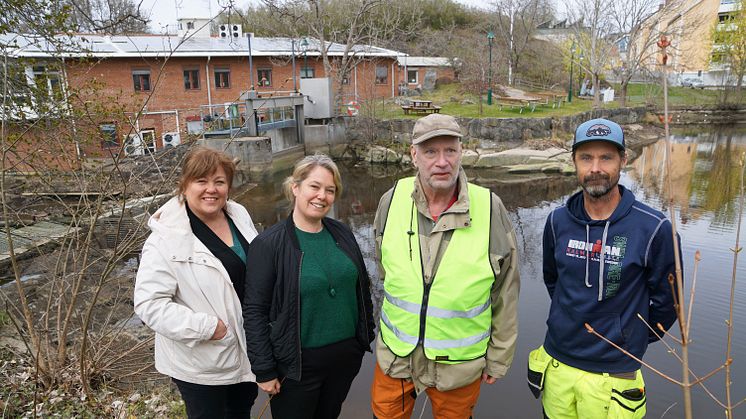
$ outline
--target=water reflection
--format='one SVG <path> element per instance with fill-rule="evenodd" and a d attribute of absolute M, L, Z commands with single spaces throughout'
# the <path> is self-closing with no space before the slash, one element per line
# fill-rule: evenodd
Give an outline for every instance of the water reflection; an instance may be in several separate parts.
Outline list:
<path fill-rule="evenodd" d="M 723 320 L 727 318 L 732 253 L 728 249 L 734 245 L 737 213 L 738 181 L 738 158 L 746 149 L 746 132 L 727 130 L 707 130 L 676 133 L 670 152 L 673 164 L 671 194 L 662 174 L 666 148 L 663 141 L 646 147 L 626 169 L 621 181 L 641 200 L 656 208 L 666 210 L 668 196 L 672 196 L 682 239 L 684 268 L 688 288 L 691 284 L 694 251 L 701 250 L 702 255 L 692 327 L 693 344 L 691 348 L 692 370 L 701 376 L 723 363 L 726 331 Z M 519 307 L 520 332 L 514 364 L 506 377 L 491 386 L 484 386 L 474 417 L 487 418 L 541 418 L 541 404 L 531 396 L 525 383 L 525 368 L 528 352 L 543 341 L 549 301 L 541 276 L 541 242 L 544 223 L 550 211 L 563 203 L 576 188 L 575 177 L 523 177 L 498 176 L 491 170 L 466 170 L 471 179 L 497 193 L 508 208 L 518 239 L 522 285 Z M 412 171 L 390 166 L 342 166 L 341 170 L 345 191 L 335 204 L 333 216 L 350 225 L 357 238 L 379 295 L 381 290 L 373 260 L 374 252 L 372 222 L 379 198 L 398 178 L 411 175 Z M 286 172 L 252 190 L 241 200 L 257 223 L 268 226 L 286 217 L 288 206 L 282 195 L 281 184 Z M 647 371 L 646 376 L 648 391 L 648 417 L 681 417 L 681 389 Z M 746 321 L 746 286 L 736 289 L 736 313 L 735 359 L 733 375 L 735 399 L 742 398 L 746 387 L 745 357 L 746 335 L 742 330 Z M 370 416 L 369 394 L 374 358 L 368 354 L 343 409 L 342 417 Z M 681 367 L 661 343 L 650 346 L 645 360 L 674 377 L 681 377 Z M 695 417 L 722 417 L 722 410 L 698 388 L 693 391 Z M 712 392 L 724 399 L 724 373 L 719 373 L 706 384 Z M 423 396 L 417 399 L 414 417 L 431 417 L 429 405 Z M 735 417 L 746 417 L 746 405 L 736 411 Z M 745 278 L 746 273 L 742 263 L 738 270 L 738 278 Z M 255 415 L 266 399 L 260 395 Z"/>
<path fill-rule="evenodd" d="M 648 196 L 652 194 L 661 198 L 666 203 L 672 196 L 675 206 L 680 208 L 682 223 L 705 216 L 714 215 L 716 224 L 733 224 L 737 216 L 737 199 L 739 187 L 740 160 L 746 151 L 746 137 L 743 132 L 729 129 L 724 130 L 675 135 L 670 148 L 671 168 L 671 192 L 663 175 L 665 163 L 666 146 L 663 140 L 644 149 L 639 157 L 632 163 L 629 172 L 633 179 L 642 185 Z"/>

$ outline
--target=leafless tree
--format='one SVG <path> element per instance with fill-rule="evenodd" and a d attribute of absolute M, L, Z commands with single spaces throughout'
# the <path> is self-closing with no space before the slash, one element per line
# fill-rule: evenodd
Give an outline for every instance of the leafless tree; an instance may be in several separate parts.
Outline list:
<path fill-rule="evenodd" d="M 622 41 L 627 47 L 626 51 L 619 51 L 620 59 L 612 69 L 613 73 L 618 77 L 621 91 L 619 97 L 620 105 L 625 107 L 628 85 L 632 78 L 639 73 L 642 63 L 649 60 L 654 51 L 653 46 L 659 40 L 654 31 L 646 30 L 645 24 L 650 25 L 649 19 L 653 19 L 653 15 L 660 2 L 657 0 L 620 0 L 610 2 L 610 13 L 611 20 L 617 32 L 612 35 L 612 41 Z"/>
<path fill-rule="evenodd" d="M 574 32 L 573 36 L 576 48 L 580 50 L 584 59 L 575 63 L 591 76 L 594 96 L 593 101 L 593 107 L 600 107 L 600 80 L 609 63 L 611 46 L 609 40 L 610 36 L 613 32 L 613 26 L 611 20 L 611 14 L 612 2 L 605 0 L 564 0 L 568 18 L 573 22 L 582 22 L 582 25 L 574 25 Z"/>
<path fill-rule="evenodd" d="M 299 38 L 310 35 L 308 51 L 319 55 L 323 63 L 326 74 L 334 77 L 338 98 L 342 95 L 343 81 L 357 64 L 366 59 L 364 54 L 371 51 L 372 45 L 379 45 L 382 40 L 390 40 L 400 36 L 404 36 L 415 28 L 418 18 L 409 13 L 402 3 L 391 0 L 262 0 L 263 5 L 270 10 L 275 22 L 292 28 L 293 36 Z M 342 51 L 338 59 L 331 57 L 332 43 L 342 44 Z"/>
<path fill-rule="evenodd" d="M 87 32 L 111 34 L 138 33 L 144 33 L 148 31 L 149 17 L 144 15 L 141 9 L 141 0 L 66 0 L 65 2 L 70 12 L 69 17 L 77 32 Z"/>
<path fill-rule="evenodd" d="M 534 36 L 538 25 L 550 18 L 553 13 L 552 6 L 547 0 L 529 0 L 525 1 L 515 0 L 497 0 L 492 3 L 497 13 L 494 19 L 495 29 L 494 33 L 506 51 L 504 55 L 508 58 L 507 72 L 507 81 L 509 85 L 513 85 L 513 77 L 520 65 L 520 61 Z"/>

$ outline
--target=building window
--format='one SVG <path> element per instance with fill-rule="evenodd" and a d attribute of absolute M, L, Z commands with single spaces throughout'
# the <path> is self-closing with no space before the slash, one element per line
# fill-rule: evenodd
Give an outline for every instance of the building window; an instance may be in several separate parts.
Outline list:
<path fill-rule="evenodd" d="M 36 95 L 38 99 L 43 100 L 49 99 L 56 100 L 60 100 L 63 98 L 62 89 L 59 71 L 45 66 L 32 66 L 32 74 L 36 90 Z"/>
<path fill-rule="evenodd" d="M 144 92 L 146 91 L 150 91 L 151 87 L 150 86 L 150 70 L 134 70 L 132 73 L 133 77 L 134 89 L 136 91 L 140 91 Z"/>
<path fill-rule="evenodd" d="M 305 78 L 314 78 L 315 76 L 315 69 L 312 67 L 301 67 L 300 76 L 302 79 Z"/>
<path fill-rule="evenodd" d="M 214 69 L 215 81 L 215 88 L 230 88 L 230 69 Z"/>
<path fill-rule="evenodd" d="M 418 70 L 414 69 L 416 70 L 407 70 L 407 82 L 410 84 L 417 84 L 418 82 Z"/>
<path fill-rule="evenodd" d="M 101 124 L 99 127 L 101 135 L 102 141 L 102 147 L 106 148 L 119 147 L 117 135 L 116 125 L 112 123 L 107 124 Z"/>
<path fill-rule="evenodd" d="M 195 69 L 189 69 L 183 71 L 184 79 L 184 86 L 186 90 L 190 90 L 199 89 L 199 70 Z"/>
<path fill-rule="evenodd" d="M 272 70 L 270 69 L 258 69 L 258 85 L 261 86 L 271 86 L 272 84 Z"/>
<path fill-rule="evenodd" d="M 194 22 L 187 22 L 187 30 L 191 30 L 194 29 Z"/>
<path fill-rule="evenodd" d="M 378 84 L 385 84 L 387 83 L 388 73 L 388 68 L 385 66 L 376 66 L 375 71 L 375 83 Z"/>

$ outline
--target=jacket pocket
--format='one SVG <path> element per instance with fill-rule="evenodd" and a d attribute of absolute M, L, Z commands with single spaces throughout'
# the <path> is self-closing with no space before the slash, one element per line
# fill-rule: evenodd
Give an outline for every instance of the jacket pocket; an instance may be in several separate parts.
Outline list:
<path fill-rule="evenodd" d="M 185 361 L 184 369 L 193 371 L 199 373 L 216 373 L 228 371 L 234 371 L 240 367 L 240 345 L 230 326 L 226 324 L 227 328 L 226 336 L 219 340 L 206 340 L 197 343 L 194 347 L 190 348 L 178 342 L 174 342 L 174 346 L 175 355 Z"/>
<path fill-rule="evenodd" d="M 622 333 L 620 315 L 616 313 L 599 312 L 595 313 L 580 313 L 558 302 L 553 304 L 547 322 L 549 335 L 554 346 L 565 353 L 567 348 L 572 348 L 575 357 L 598 362 L 616 361 L 623 355 L 600 338 L 588 332 L 585 326 L 586 322 L 598 333 L 617 345 L 626 349 L 626 342 Z"/>
<path fill-rule="evenodd" d="M 290 364 L 295 356 L 295 352 L 292 348 L 296 348 L 295 337 L 291 330 L 289 316 L 289 312 L 280 312 L 275 321 L 269 323 L 270 329 L 270 340 L 272 347 L 275 361 L 281 364 Z"/>

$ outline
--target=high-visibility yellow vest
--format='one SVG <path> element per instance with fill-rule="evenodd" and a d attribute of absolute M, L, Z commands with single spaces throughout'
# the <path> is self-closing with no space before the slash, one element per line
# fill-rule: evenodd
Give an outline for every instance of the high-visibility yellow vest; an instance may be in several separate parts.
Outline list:
<path fill-rule="evenodd" d="M 397 182 L 390 205 L 383 234 L 381 249 L 382 265 L 385 271 L 384 292 L 380 326 L 382 340 L 393 353 L 401 357 L 410 355 L 417 345 L 423 345 L 426 358 L 444 363 L 457 363 L 479 358 L 485 355 L 490 336 L 492 311 L 490 293 L 495 277 L 489 258 L 489 243 L 491 212 L 491 195 L 489 190 L 472 184 L 468 184 L 470 226 L 455 229 L 432 281 L 426 285 L 423 275 L 416 207 L 411 196 L 414 186 L 415 178 L 405 178 Z"/>

